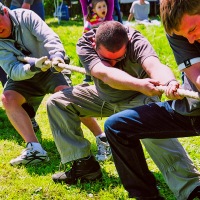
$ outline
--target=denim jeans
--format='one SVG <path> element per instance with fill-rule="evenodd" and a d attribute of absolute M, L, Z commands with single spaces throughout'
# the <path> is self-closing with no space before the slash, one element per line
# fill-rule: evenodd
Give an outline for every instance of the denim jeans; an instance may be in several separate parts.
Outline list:
<path fill-rule="evenodd" d="M 114 0 L 114 12 L 117 17 L 117 21 L 123 24 L 121 14 L 119 1 L 118 0 Z"/>
<path fill-rule="evenodd" d="M 108 118 L 105 123 L 105 132 L 111 147 L 114 161 L 120 178 L 124 187 L 129 193 L 129 197 L 154 197 L 158 192 L 156 186 L 156 182 L 150 171 L 149 171 L 139 139 L 150 138 L 158 139 L 171 138 L 194 136 L 199 136 L 200 132 L 200 116 L 194 117 L 181 115 L 175 112 L 171 107 L 171 101 L 165 102 L 153 103 L 131 109 L 128 109 L 113 115 Z"/>
<path fill-rule="evenodd" d="M 45 12 L 43 3 L 42 2 L 40 3 L 33 3 L 30 8 L 30 10 L 34 11 L 34 12 L 40 16 L 43 21 L 45 20 Z M 11 10 L 19 8 L 19 7 L 12 5 L 10 7 Z"/>

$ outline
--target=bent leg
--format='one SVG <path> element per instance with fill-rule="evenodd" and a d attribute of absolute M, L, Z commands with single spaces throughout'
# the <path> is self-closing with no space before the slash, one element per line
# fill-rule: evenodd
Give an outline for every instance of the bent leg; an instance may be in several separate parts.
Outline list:
<path fill-rule="evenodd" d="M 81 117 L 80 119 L 83 124 L 92 132 L 94 136 L 97 136 L 101 134 L 102 132 L 103 134 L 103 131 L 98 124 L 96 119 L 91 117 Z"/>
<path fill-rule="evenodd" d="M 28 115 L 24 109 L 23 110 L 22 104 L 25 103 L 25 100 L 23 96 L 17 92 L 10 90 L 8 90 L 4 92 L 2 96 L 2 102 L 4 107 L 6 111 L 6 113 L 10 121 L 14 127 L 26 142 L 38 142 L 38 141 L 34 132 L 31 121 Z"/>
<path fill-rule="evenodd" d="M 95 117 L 101 115 L 101 107 L 103 103 L 101 99 L 97 95 L 91 88 L 91 86 L 87 87 L 75 86 L 76 87 L 66 89 L 62 91 L 54 94 L 48 99 L 47 104 L 47 109 L 49 121 L 56 145 L 61 156 L 62 163 L 70 162 L 71 161 L 86 157 L 90 154 L 90 142 L 84 138 L 82 129 L 80 125 L 81 123 L 80 118 L 90 117 L 94 116 Z"/>
<path fill-rule="evenodd" d="M 177 198 L 182 200 L 187 198 L 190 194 L 200 183 L 200 175 L 194 166 L 192 162 L 183 148 L 177 139 L 144 139 L 142 138 L 166 138 L 170 137 L 193 136 L 198 135 L 198 130 L 193 127 L 189 117 L 185 117 L 174 112 L 167 103 L 159 103 L 155 104 L 151 104 L 140 107 L 133 109 L 129 109 L 121 112 L 112 116 L 108 119 L 109 129 L 116 131 L 122 137 L 128 140 L 132 140 L 142 139 L 142 140 L 147 150 L 152 157 L 154 161 L 163 174 L 166 181 L 170 188 L 174 193 Z M 199 123 L 200 119 L 198 118 L 195 123 Z"/>
<path fill-rule="evenodd" d="M 186 200 L 191 193 L 196 187 L 200 185 L 200 174 L 193 164 L 183 147 L 177 139 L 143 139 L 142 142 L 153 160 L 163 175 L 164 178 L 169 187 L 174 194 L 177 199 L 182 200 Z"/>
<path fill-rule="evenodd" d="M 123 137 L 120 133 L 120 131 L 112 127 L 112 115 L 105 123 L 105 132 L 111 147 L 114 161 L 117 170 L 122 183 L 124 187 L 128 192 L 130 198 L 136 197 L 143 198 L 145 197 L 150 199 L 159 196 L 158 191 L 156 185 L 156 181 L 153 175 L 149 170 L 146 163 L 143 152 L 142 147 L 139 140 L 131 140 L 127 137 Z"/>

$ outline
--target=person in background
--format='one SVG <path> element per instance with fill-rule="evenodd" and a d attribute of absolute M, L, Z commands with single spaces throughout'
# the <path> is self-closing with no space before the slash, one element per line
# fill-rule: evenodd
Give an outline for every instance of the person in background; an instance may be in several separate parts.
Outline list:
<path fill-rule="evenodd" d="M 20 8 L 28 9 L 33 11 L 40 16 L 42 20 L 45 20 L 45 12 L 43 2 L 43 0 L 11 0 L 10 10 L 11 8 L 11 10 L 15 9 Z"/>
<path fill-rule="evenodd" d="M 91 3 L 92 4 L 88 6 L 88 13 L 84 26 L 84 30 L 83 32 L 85 33 L 94 28 L 97 28 L 101 23 L 105 21 L 105 17 L 107 13 L 107 4 L 105 0 L 92 0 Z"/>
<path fill-rule="evenodd" d="M 108 6 L 107 11 L 108 11 L 106 16 L 105 19 L 106 20 L 111 21 L 109 20 L 113 20 L 114 3 L 114 0 L 108 0 L 107 3 L 107 8 Z M 80 0 L 80 4 L 81 4 L 82 11 L 84 22 L 85 23 L 88 13 L 88 10 L 87 9 L 90 4 L 91 4 L 91 0 Z"/>
<path fill-rule="evenodd" d="M 156 86 L 162 84 L 168 85 L 170 89 L 172 84 L 178 84 L 176 81 L 172 82 L 175 78 L 170 68 L 160 63 L 157 55 L 148 41 L 139 32 L 116 21 L 106 21 L 97 28 L 89 31 L 80 38 L 77 44 L 77 53 L 87 72 L 93 77 L 95 85 L 92 85 L 83 87 L 75 86 L 52 95 L 47 102 L 47 109 L 52 131 L 56 145 L 60 154 L 62 163 L 73 162 L 72 168 L 68 171 L 55 174 L 53 176 L 53 181 L 63 181 L 67 183 L 77 183 L 78 179 L 88 180 L 99 177 L 100 169 L 91 167 L 92 159 L 91 160 L 90 144 L 88 140 L 84 138 L 80 124 L 79 116 L 109 117 L 115 113 L 123 110 L 152 102 L 159 101 L 159 97 L 161 93 Z M 193 165 L 186 152 L 177 139 L 144 139 L 142 141 L 146 149 L 162 173 L 168 185 L 176 195 L 181 191 L 183 195 L 188 192 L 187 190 L 195 186 L 193 183 L 198 183 L 199 173 L 195 170 Z M 150 191 L 156 185 L 150 181 L 153 180 L 151 173 L 148 172 L 142 175 L 145 177 L 145 190 Z M 131 165 L 124 170 L 124 179 L 130 179 L 125 173 L 130 167 L 135 166 L 131 158 L 127 163 Z M 152 199 L 161 199 L 158 193 L 152 190 Z M 143 184 L 136 179 L 132 179 L 126 184 L 131 185 L 133 181 L 139 184 Z M 139 174 L 146 166 L 144 161 L 144 167 L 137 168 Z M 129 149 L 122 155 L 129 156 Z M 128 127 L 127 123 L 124 128 Z"/>
<path fill-rule="evenodd" d="M 120 5 L 118 0 L 114 0 L 114 13 L 113 13 L 115 17 L 116 15 L 117 19 L 114 18 L 114 20 L 115 20 L 123 24 L 121 11 L 120 10 Z"/>
<path fill-rule="evenodd" d="M 134 0 L 130 9 L 130 13 L 128 17 L 128 22 L 129 22 L 134 18 L 136 22 L 149 22 L 149 17 L 150 7 L 150 3 L 148 1 L 142 0 L 136 0 L 135 2 Z"/>

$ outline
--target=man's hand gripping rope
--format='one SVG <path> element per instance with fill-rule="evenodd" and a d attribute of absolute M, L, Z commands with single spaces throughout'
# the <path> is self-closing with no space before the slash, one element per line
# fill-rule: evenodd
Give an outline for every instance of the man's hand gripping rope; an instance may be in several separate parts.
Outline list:
<path fill-rule="evenodd" d="M 64 64 L 64 60 L 58 57 L 53 58 L 51 62 L 46 56 L 36 59 L 38 58 L 27 57 L 17 56 L 18 60 L 28 63 L 35 63 L 35 67 L 39 68 L 40 70 L 44 72 L 48 70 L 50 68 L 52 72 L 57 73 L 58 73 L 65 69 L 77 72 L 84 74 L 86 74 L 86 72 L 84 68 L 79 67 L 66 64 Z M 200 94 L 197 92 L 187 90 L 178 88 L 180 89 L 177 89 L 177 94 L 182 97 L 186 97 L 195 99 L 200 100 Z M 163 93 L 165 93 L 167 86 L 156 86 L 158 90 L 162 92 Z"/>

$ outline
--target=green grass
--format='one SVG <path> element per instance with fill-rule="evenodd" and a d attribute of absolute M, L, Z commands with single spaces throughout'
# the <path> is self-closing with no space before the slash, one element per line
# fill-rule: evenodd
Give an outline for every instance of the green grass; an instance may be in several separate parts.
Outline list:
<path fill-rule="evenodd" d="M 46 111 L 46 101 L 49 95 L 47 95 L 40 106 L 37 114 L 36 119 L 40 126 L 40 131 L 37 135 L 42 145 L 49 154 L 50 160 L 48 163 L 41 164 L 33 166 L 27 166 L 11 167 L 9 161 L 20 154 L 20 152 L 24 149 L 25 143 L 19 135 L 13 128 L 6 116 L 5 111 L 0 103 L 0 158 L 0 199 L 5 200 L 41 200 L 39 199 L 52 200 L 81 200 L 91 199 L 100 200 L 127 200 L 127 194 L 120 182 L 115 168 L 112 161 L 101 163 L 103 174 L 103 181 L 99 182 L 80 184 L 70 186 L 54 183 L 51 178 L 52 174 L 59 171 L 60 159 L 49 126 Z M 82 34 L 83 25 L 81 20 L 64 22 L 63 20 L 59 26 L 56 19 L 51 18 L 46 21 L 60 37 L 71 60 L 71 64 L 74 65 L 79 66 L 79 60 L 76 54 L 75 47 L 77 40 Z M 171 67 L 178 78 L 179 76 L 173 56 L 167 41 L 162 27 L 151 27 L 137 26 L 136 28 L 142 32 L 149 40 L 158 54 L 162 62 Z M 161 174 L 145 150 L 146 158 L 150 169 L 155 175 L 158 182 L 158 186 L 161 193 L 167 200 L 173 200 L 175 199 L 172 193 L 168 188 L 163 179 Z M 199 137 L 191 138 L 180 139 L 180 140 L 188 152 L 198 169 L 200 168 L 199 163 Z M 92 152 L 96 154 L 96 148 L 95 139 L 91 132 L 86 127 L 82 126 L 86 137 L 91 141 L 92 147 Z M 72 72 L 72 80 L 74 85 L 81 83 L 84 78 L 82 74 Z M 97 119 L 102 128 L 105 119 Z M 2 92 L 2 88 L 0 85 L 0 92 Z"/>

